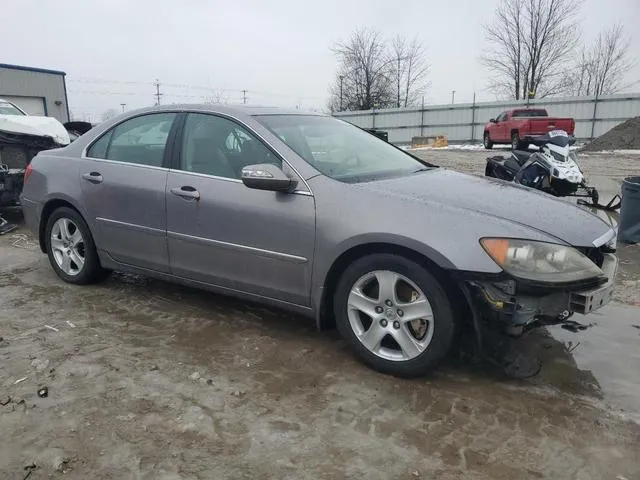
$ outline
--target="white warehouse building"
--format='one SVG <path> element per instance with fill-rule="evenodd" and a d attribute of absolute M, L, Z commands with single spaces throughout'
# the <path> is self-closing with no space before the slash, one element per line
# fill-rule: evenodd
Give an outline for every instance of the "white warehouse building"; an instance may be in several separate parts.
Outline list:
<path fill-rule="evenodd" d="M 5 64 L 0 63 L 0 98 L 15 104 L 30 115 L 41 115 L 55 118 L 62 123 L 67 123 L 70 119 L 65 78 L 65 72 L 47 69 Z"/>

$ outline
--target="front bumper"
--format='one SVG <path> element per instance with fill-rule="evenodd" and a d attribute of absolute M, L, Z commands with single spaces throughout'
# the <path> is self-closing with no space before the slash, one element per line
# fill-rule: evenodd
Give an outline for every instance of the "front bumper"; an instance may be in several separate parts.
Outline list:
<path fill-rule="evenodd" d="M 570 317 L 572 313 L 589 314 L 607 304 L 612 298 L 618 261 L 615 255 L 606 253 L 601 268 L 606 276 L 606 280 L 591 288 L 566 286 L 531 289 L 524 288 L 512 279 L 508 280 L 467 280 L 466 284 L 471 290 L 475 304 L 484 318 L 495 321 L 514 334 L 537 325 L 561 323 Z"/>
<path fill-rule="evenodd" d="M 600 308 L 608 303 L 612 298 L 618 263 L 617 257 L 612 254 L 605 254 L 602 269 L 607 278 L 607 282 L 598 288 L 570 293 L 570 310 L 577 313 L 586 314 L 590 313 Z"/>

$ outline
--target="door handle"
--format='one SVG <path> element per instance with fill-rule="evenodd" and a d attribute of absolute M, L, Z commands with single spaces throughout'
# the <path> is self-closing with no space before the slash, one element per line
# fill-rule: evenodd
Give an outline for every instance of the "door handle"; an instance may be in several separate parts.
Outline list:
<path fill-rule="evenodd" d="M 199 200 L 200 196 L 199 192 L 193 187 L 189 186 L 183 186 L 181 187 L 175 187 L 170 190 L 173 194 L 181 197 L 187 199 Z"/>
<path fill-rule="evenodd" d="M 92 183 L 97 184 L 102 183 L 103 179 L 102 175 L 98 172 L 89 172 L 91 173 L 86 173 L 82 174 L 82 178 Z"/>

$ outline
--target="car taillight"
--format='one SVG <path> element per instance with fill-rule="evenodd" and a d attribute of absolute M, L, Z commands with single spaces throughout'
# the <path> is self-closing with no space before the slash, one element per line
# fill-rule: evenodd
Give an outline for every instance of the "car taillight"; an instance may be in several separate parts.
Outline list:
<path fill-rule="evenodd" d="M 33 171 L 32 165 L 29 163 L 26 168 L 24 173 L 23 182 L 24 183 L 26 183 L 29 177 Z"/>

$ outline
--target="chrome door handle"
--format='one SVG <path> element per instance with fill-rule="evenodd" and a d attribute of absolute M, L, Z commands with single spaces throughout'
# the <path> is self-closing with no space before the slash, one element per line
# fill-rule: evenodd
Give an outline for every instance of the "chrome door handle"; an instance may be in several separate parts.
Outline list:
<path fill-rule="evenodd" d="M 90 172 L 92 173 L 88 173 L 82 174 L 82 178 L 92 183 L 98 184 L 103 182 L 103 179 L 102 175 L 98 172 Z"/>
<path fill-rule="evenodd" d="M 199 200 L 200 196 L 199 192 L 195 188 L 188 186 L 184 186 L 182 187 L 175 187 L 170 190 L 173 194 L 181 197 L 186 199 Z"/>

